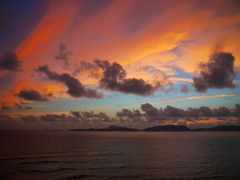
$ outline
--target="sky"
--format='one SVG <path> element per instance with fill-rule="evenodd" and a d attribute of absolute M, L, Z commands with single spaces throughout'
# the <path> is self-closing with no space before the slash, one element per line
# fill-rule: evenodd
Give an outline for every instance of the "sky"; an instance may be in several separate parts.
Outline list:
<path fill-rule="evenodd" d="M 240 35 L 240 4 L 238 0 L 185 0 L 181 1 L 177 0 L 162 1 L 158 0 L 67 0 L 21 0 L 1 0 L 0 5 L 0 123 L 2 129 L 65 129 L 74 128 L 105 127 L 112 124 L 140 128 L 167 124 L 186 125 L 190 127 L 209 126 L 224 124 L 239 124 L 240 120 Z"/>

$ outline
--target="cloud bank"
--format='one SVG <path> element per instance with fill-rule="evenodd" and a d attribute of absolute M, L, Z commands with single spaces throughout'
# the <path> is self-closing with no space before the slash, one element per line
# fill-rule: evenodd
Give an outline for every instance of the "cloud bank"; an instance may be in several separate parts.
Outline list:
<path fill-rule="evenodd" d="M 105 124 L 144 124 L 159 123 L 170 124 L 178 122 L 184 123 L 191 122 L 192 124 L 196 124 L 203 120 L 207 121 L 212 119 L 212 118 L 220 120 L 224 123 L 240 123 L 240 106 L 238 103 L 231 109 L 224 106 L 216 108 L 211 108 L 204 106 L 197 108 L 191 108 L 183 109 L 171 106 L 167 106 L 163 108 L 157 108 L 148 103 L 146 103 L 141 105 L 140 109 L 131 110 L 126 108 L 116 113 L 114 117 L 109 116 L 103 112 L 95 113 L 92 111 L 70 111 L 69 113 L 55 114 L 46 114 L 37 116 L 35 115 L 20 115 L 22 121 L 27 122 L 42 122 L 65 123 L 70 123 L 83 125 L 90 124 L 94 125 Z"/>
<path fill-rule="evenodd" d="M 17 94 L 18 96 L 19 97 L 26 100 L 33 101 L 47 101 L 48 99 L 48 97 L 39 93 L 38 91 L 34 90 L 22 90 Z"/>

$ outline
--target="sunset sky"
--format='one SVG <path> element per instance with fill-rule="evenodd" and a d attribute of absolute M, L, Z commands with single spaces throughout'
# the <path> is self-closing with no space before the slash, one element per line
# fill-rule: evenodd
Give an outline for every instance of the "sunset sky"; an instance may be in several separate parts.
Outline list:
<path fill-rule="evenodd" d="M 139 128 L 162 124 L 183 124 L 191 126 L 209 126 L 219 124 L 239 124 L 240 100 L 240 1 L 236 0 L 167 0 L 31 0 L 1 0 L 0 5 L 0 123 L 2 128 L 59 128 L 63 129 L 84 127 L 104 127 L 111 124 L 116 124 Z M 194 110 L 198 112 L 189 116 Z M 204 108 L 210 112 L 206 114 Z"/>

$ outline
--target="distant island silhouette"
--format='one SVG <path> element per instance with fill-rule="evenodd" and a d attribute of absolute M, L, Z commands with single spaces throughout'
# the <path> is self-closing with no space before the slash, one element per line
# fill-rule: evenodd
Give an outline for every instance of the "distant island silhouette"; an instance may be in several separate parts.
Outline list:
<path fill-rule="evenodd" d="M 182 125 L 175 126 L 177 125 L 166 125 L 164 126 L 156 126 L 148 128 L 143 129 L 143 131 L 189 131 L 191 130 L 187 127 Z"/>
<path fill-rule="evenodd" d="M 138 129 L 125 127 L 123 126 L 112 125 L 106 128 L 97 128 L 81 129 L 72 129 L 69 131 L 141 131 Z"/>
<path fill-rule="evenodd" d="M 112 125 L 106 128 L 97 128 L 79 129 L 71 129 L 68 131 L 240 131 L 240 126 L 228 125 L 224 125 L 211 127 L 205 128 L 197 128 L 191 129 L 186 126 L 182 125 L 169 125 L 157 126 L 146 128 L 142 130 L 134 128 L 130 128 L 122 126 Z"/>

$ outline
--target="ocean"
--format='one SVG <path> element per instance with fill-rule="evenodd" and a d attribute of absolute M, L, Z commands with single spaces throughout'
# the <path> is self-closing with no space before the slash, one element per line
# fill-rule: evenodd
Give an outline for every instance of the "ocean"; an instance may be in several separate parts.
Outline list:
<path fill-rule="evenodd" d="M 222 179 L 240 179 L 240 132 L 88 132 L 66 131 L 0 131 L 0 179 L 15 179 L 19 180 L 32 179 L 120 179 Z"/>

